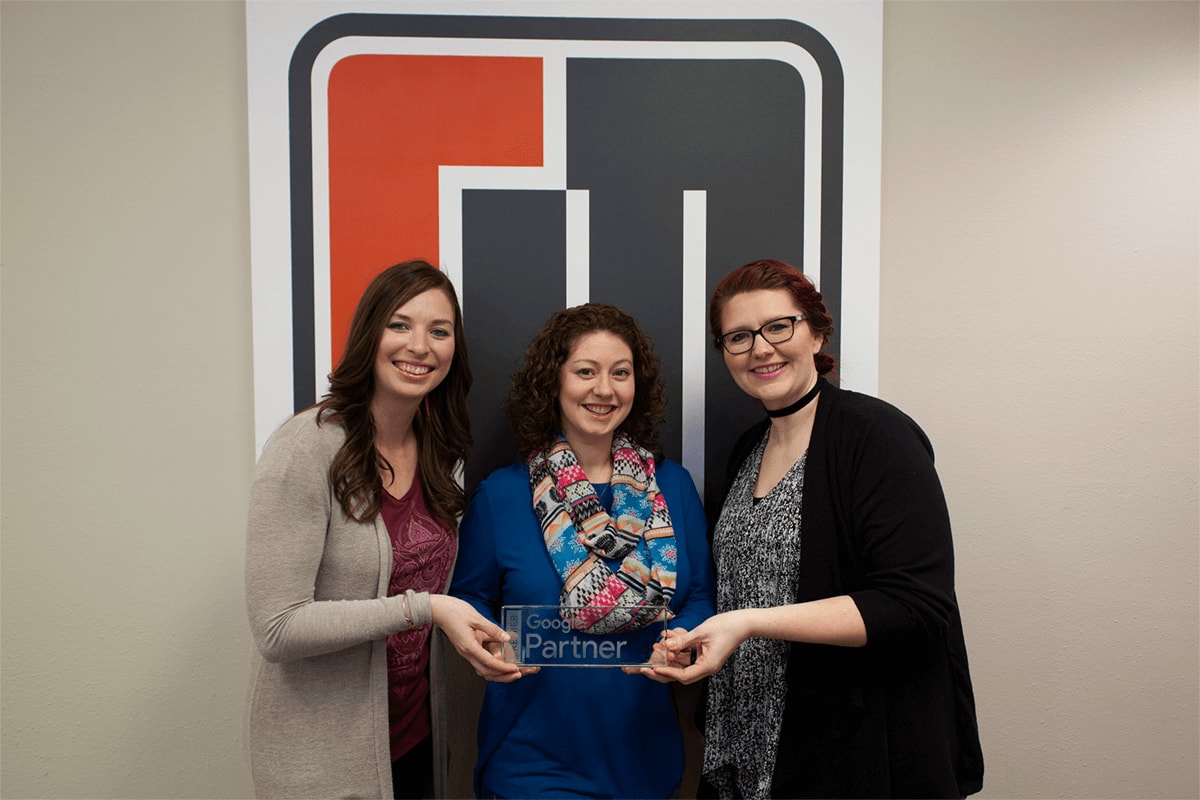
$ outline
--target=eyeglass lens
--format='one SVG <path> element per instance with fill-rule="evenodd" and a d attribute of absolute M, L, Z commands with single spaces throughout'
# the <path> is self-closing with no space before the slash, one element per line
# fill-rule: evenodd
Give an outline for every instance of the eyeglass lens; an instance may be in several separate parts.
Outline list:
<path fill-rule="evenodd" d="M 721 337 L 722 344 L 730 354 L 740 354 L 752 349 L 754 337 L 759 334 L 769 344 L 778 344 L 789 340 L 793 335 L 796 318 L 786 317 L 770 321 L 756 330 L 740 330 L 731 332 Z"/>

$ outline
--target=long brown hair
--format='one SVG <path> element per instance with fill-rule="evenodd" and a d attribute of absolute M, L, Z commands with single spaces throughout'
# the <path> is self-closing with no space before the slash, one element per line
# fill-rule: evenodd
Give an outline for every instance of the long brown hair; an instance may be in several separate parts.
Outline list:
<path fill-rule="evenodd" d="M 379 471 L 393 468 L 374 446 L 376 428 L 369 409 L 375 386 L 375 360 L 385 326 L 395 310 L 423 292 L 437 289 L 445 293 L 454 309 L 454 354 L 447 376 L 425 399 L 413 420 L 424 498 L 432 513 L 453 526 L 466 507 L 466 494 L 454 475 L 472 443 L 467 396 L 472 380 L 460 306 L 453 286 L 445 274 L 425 261 L 415 260 L 394 265 L 380 273 L 365 290 L 354 313 L 343 358 L 329 377 L 331 390 L 319 404 L 318 424 L 333 420 L 346 430 L 346 441 L 333 458 L 328 477 L 344 514 L 362 523 L 374 519 L 381 507 Z"/>
<path fill-rule="evenodd" d="M 528 344 L 521 367 L 512 375 L 512 389 L 507 401 L 507 415 L 521 458 L 528 458 L 532 452 L 550 446 L 562 429 L 561 410 L 559 404 L 560 370 L 578 339 L 588 333 L 600 331 L 613 333 L 628 345 L 633 355 L 635 387 L 634 401 L 627 417 L 620 427 L 640 445 L 661 458 L 657 430 L 665 417 L 666 397 L 661 378 L 661 363 L 649 339 L 631 316 L 615 306 L 589 303 L 557 312 L 550 317 L 541 332 Z"/>

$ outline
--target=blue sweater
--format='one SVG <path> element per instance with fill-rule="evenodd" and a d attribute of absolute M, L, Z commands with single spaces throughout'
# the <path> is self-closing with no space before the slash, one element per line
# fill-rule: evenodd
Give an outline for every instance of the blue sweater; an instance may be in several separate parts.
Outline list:
<path fill-rule="evenodd" d="M 488 683 L 478 727 L 479 758 L 475 769 L 475 792 L 509 798 L 562 797 L 628 798 L 665 798 L 677 789 L 684 767 L 682 737 L 668 686 L 613 668 L 545 667 L 510 684 Z M 450 592 L 496 620 L 502 604 L 557 604 L 563 583 L 549 558 L 533 508 L 527 466 L 519 462 L 493 472 L 476 490 L 460 528 L 460 550 Z M 713 576 L 702 505 L 688 471 L 676 463 L 660 460 L 656 476 L 669 508 L 678 544 L 677 588 L 670 607 L 677 615 L 669 627 L 693 628 L 714 613 Z"/>

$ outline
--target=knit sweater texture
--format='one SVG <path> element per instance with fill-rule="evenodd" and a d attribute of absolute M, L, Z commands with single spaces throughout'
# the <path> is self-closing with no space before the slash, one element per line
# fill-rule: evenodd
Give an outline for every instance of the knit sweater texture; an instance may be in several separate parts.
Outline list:
<path fill-rule="evenodd" d="M 315 408 L 294 415 L 270 438 L 258 463 L 251 495 L 246 551 L 246 597 L 250 626 L 255 644 L 248 709 L 248 744 L 252 776 L 258 798 L 391 798 L 392 792 L 388 726 L 386 636 L 407 628 L 401 596 L 386 596 L 393 562 L 392 545 L 382 516 L 361 524 L 343 513 L 328 478 L 330 462 L 346 438 L 343 427 L 330 421 L 317 425 Z M 431 677 L 436 790 L 440 797 L 444 784 L 445 740 L 439 635 L 431 635 Z M 410 594 L 414 626 L 432 623 L 428 593 Z"/>

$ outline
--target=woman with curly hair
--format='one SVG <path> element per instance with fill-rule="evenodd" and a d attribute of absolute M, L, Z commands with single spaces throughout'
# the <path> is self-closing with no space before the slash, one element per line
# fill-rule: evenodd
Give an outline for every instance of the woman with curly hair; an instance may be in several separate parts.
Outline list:
<path fill-rule="evenodd" d="M 438 625 L 481 676 L 520 676 L 516 668 L 491 654 L 482 642 L 508 639 L 504 632 L 465 602 L 444 594 L 456 555 L 455 527 L 467 501 L 454 475 L 471 441 L 466 399 L 471 377 L 456 294 L 446 275 L 428 263 L 413 260 L 384 270 L 367 288 L 355 312 L 344 356 L 330 377 L 331 389 L 323 401 L 287 420 L 265 445 L 252 490 L 246 550 L 246 600 L 257 651 L 250 704 L 249 748 L 257 797 L 444 797 L 440 779 L 446 733 L 435 702 L 431 705 L 431 623 Z"/>
<path fill-rule="evenodd" d="M 489 475 L 472 499 L 461 527 L 463 551 L 450 591 L 494 619 L 503 605 L 556 605 L 574 629 L 597 634 L 633 630 L 661 620 L 661 607 L 669 607 L 672 631 L 681 634 L 713 614 L 712 575 L 700 498 L 685 468 L 661 457 L 656 433 L 666 408 L 659 361 L 645 335 L 631 316 L 609 305 L 587 304 L 555 313 L 527 348 L 522 366 L 514 375 L 507 411 L 522 459 Z M 479 724 L 475 790 L 481 798 L 588 797 L 663 798 L 676 794 L 684 767 L 682 737 L 669 689 L 651 669 L 546 669 L 513 681 L 502 675 L 488 685 Z"/>

